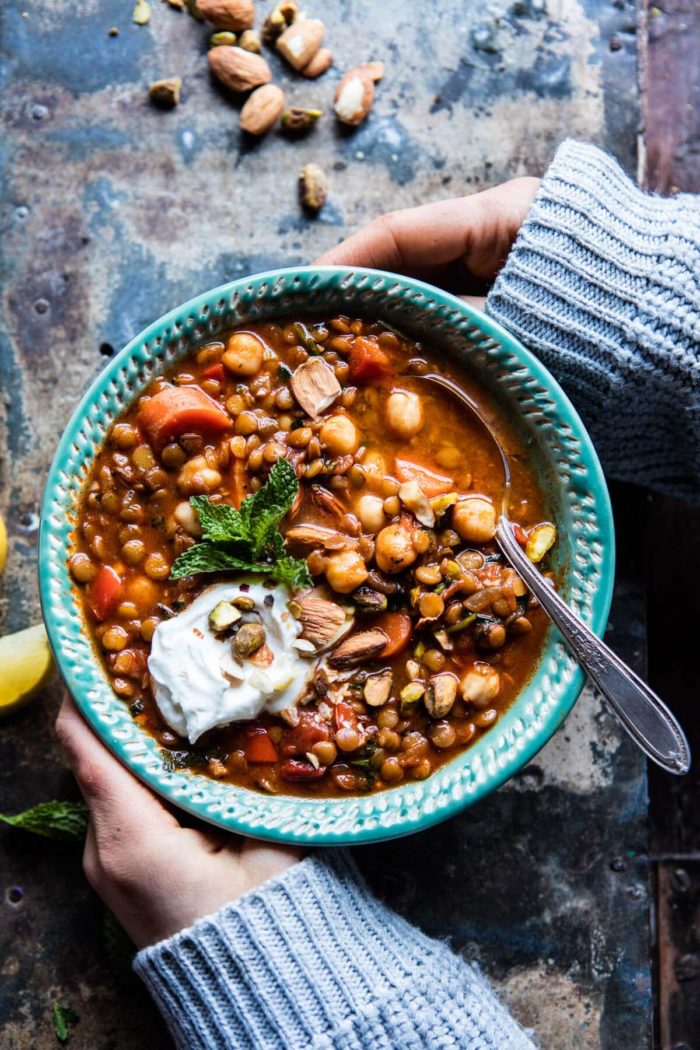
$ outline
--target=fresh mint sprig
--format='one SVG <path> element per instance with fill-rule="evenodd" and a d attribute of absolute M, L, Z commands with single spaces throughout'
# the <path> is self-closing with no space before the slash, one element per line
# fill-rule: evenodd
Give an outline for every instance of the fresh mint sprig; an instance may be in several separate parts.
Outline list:
<path fill-rule="evenodd" d="M 88 808 L 83 801 L 52 801 L 39 804 L 23 812 L 12 816 L 0 814 L 0 821 L 15 827 L 44 837 L 74 841 L 82 841 L 87 830 Z"/>
<path fill-rule="evenodd" d="M 299 483 L 294 471 L 286 459 L 279 459 L 273 466 L 266 482 L 254 493 L 244 499 L 239 510 L 228 505 L 214 503 L 206 496 L 193 496 L 190 501 L 197 513 L 202 530 L 202 541 L 192 546 L 177 558 L 171 569 L 171 579 L 178 579 L 203 573 L 226 571 L 264 574 L 293 591 L 312 584 L 305 561 L 287 555 L 284 538 L 278 528 L 290 509 L 299 490 Z"/>

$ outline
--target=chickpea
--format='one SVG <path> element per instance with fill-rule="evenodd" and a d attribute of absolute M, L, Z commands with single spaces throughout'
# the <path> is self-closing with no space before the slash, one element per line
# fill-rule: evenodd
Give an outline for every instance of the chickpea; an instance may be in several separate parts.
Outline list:
<path fill-rule="evenodd" d="M 197 513 L 188 501 L 183 501 L 177 504 L 173 513 L 173 517 L 176 523 L 182 527 L 190 536 L 197 537 L 201 536 L 202 532 Z"/>
<path fill-rule="evenodd" d="M 260 370 L 264 356 L 264 347 L 261 341 L 251 333 L 239 332 L 234 332 L 227 341 L 226 350 L 222 356 L 222 362 L 227 369 L 235 375 L 250 377 L 256 375 Z"/>
<path fill-rule="evenodd" d="M 164 555 L 155 551 L 147 557 L 144 563 L 144 570 L 148 577 L 157 580 L 164 579 L 169 575 L 170 569 L 170 564 Z"/>
<path fill-rule="evenodd" d="M 362 459 L 362 463 L 367 479 L 375 487 L 381 489 L 382 485 L 387 473 L 386 463 L 383 453 L 378 449 L 371 449 L 367 451 Z"/>
<path fill-rule="evenodd" d="M 76 582 L 83 583 L 87 583 L 94 579 L 97 573 L 97 567 L 90 557 L 86 554 L 82 552 L 78 552 L 71 557 L 68 564 L 71 573 Z"/>
<path fill-rule="evenodd" d="M 386 521 L 383 504 L 384 501 L 378 496 L 366 494 L 359 499 L 356 505 L 357 514 L 365 532 L 370 533 L 378 533 L 384 526 Z"/>
<path fill-rule="evenodd" d="M 397 435 L 403 438 L 410 438 L 414 436 L 422 429 L 424 417 L 421 401 L 418 395 L 409 391 L 401 390 L 394 390 L 387 400 L 385 408 L 387 424 Z"/>
<path fill-rule="evenodd" d="M 122 545 L 121 551 L 122 556 L 127 563 L 133 565 L 137 564 L 144 559 L 146 549 L 144 543 L 138 539 L 131 539 Z"/>
<path fill-rule="evenodd" d="M 221 483 L 222 478 L 219 472 L 208 465 L 205 456 L 199 455 L 188 461 L 179 472 L 177 482 L 178 489 L 185 494 L 200 494 L 214 491 Z"/>
<path fill-rule="evenodd" d="M 355 425 L 349 416 L 337 414 L 330 417 L 324 422 L 319 433 L 320 441 L 332 455 L 351 455 L 356 451 L 359 445 L 359 434 Z"/>
<path fill-rule="evenodd" d="M 380 570 L 389 573 L 398 573 L 412 564 L 416 560 L 417 554 L 412 541 L 411 533 L 399 523 L 384 527 L 376 537 L 376 561 Z"/>
<path fill-rule="evenodd" d="M 453 509 L 452 524 L 463 540 L 468 542 L 483 543 L 493 539 L 495 534 L 497 517 L 495 508 L 489 499 L 482 496 L 471 496 L 458 502 Z"/>
<path fill-rule="evenodd" d="M 399 499 L 397 496 L 393 495 L 385 498 L 383 501 L 383 509 L 391 518 L 399 514 L 401 507 Z"/>
<path fill-rule="evenodd" d="M 132 601 L 140 608 L 144 609 L 155 604 L 159 597 L 159 590 L 155 583 L 145 575 L 137 575 L 131 577 L 126 584 L 126 595 L 128 599 Z"/>
<path fill-rule="evenodd" d="M 490 664 L 476 662 L 461 680 L 461 692 L 464 700 L 473 704 L 478 707 L 486 707 L 498 695 L 500 688 L 500 675 Z"/>
<path fill-rule="evenodd" d="M 365 581 L 368 575 L 368 571 L 364 561 L 357 551 L 344 550 L 330 556 L 327 560 L 324 571 L 329 584 L 336 592 L 344 594 L 351 593 Z"/>
<path fill-rule="evenodd" d="M 438 465 L 444 468 L 451 469 L 457 468 L 462 460 L 463 456 L 459 449 L 451 445 L 445 445 L 438 450 L 436 456 L 436 461 Z"/>

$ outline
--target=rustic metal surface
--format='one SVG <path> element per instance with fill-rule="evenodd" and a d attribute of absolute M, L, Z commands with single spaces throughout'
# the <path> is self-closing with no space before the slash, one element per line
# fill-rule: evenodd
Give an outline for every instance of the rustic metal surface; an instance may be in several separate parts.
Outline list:
<path fill-rule="evenodd" d="M 650 842 L 655 903 L 654 942 L 656 1009 L 655 1033 L 660 1050 L 697 1050 L 700 1045 L 700 786 L 700 715 L 697 702 L 695 657 L 697 617 L 670 617 L 668 612 L 700 570 L 700 509 L 656 496 L 651 501 L 648 535 L 649 679 L 681 717 L 696 761 L 690 775 L 679 780 L 652 769 L 650 780 Z M 642 175 L 645 186 L 659 193 L 692 192 L 700 195 L 700 6 L 693 0 L 672 0 L 661 7 L 648 1 L 644 3 L 640 58 L 643 71 L 642 111 L 646 145 Z M 668 551 L 663 566 L 658 552 Z"/>
<path fill-rule="evenodd" d="M 370 119 L 355 133 L 342 132 L 328 118 L 306 139 L 293 143 L 276 133 L 260 144 L 240 140 L 236 106 L 208 79 L 205 30 L 185 16 L 155 1 L 152 23 L 142 29 L 130 23 L 130 6 L 95 0 L 68 9 L 58 0 L 6 1 L 2 8 L 3 85 L 2 316 L 0 320 L 1 443 L 0 504 L 10 530 L 11 552 L 1 594 L 3 630 L 16 629 L 36 620 L 36 527 L 42 482 L 57 438 L 79 394 L 108 356 L 156 316 L 203 288 L 272 265 L 307 261 L 383 210 L 479 189 L 516 174 L 541 172 L 561 139 L 570 135 L 608 145 L 631 173 L 636 166 L 635 7 L 624 0 L 501 0 L 485 5 L 329 1 L 307 7 L 324 18 L 339 69 L 369 57 L 386 60 L 387 72 Z M 517 1016 L 537 1030 L 543 1048 L 643 1047 L 648 1044 L 650 1006 L 644 764 L 594 698 L 587 693 L 564 728 L 530 768 L 476 810 L 409 841 L 360 851 L 359 860 L 386 898 L 433 934 L 451 938 L 496 981 Z M 22 901 L 4 896 L 0 929 L 0 1041 L 5 1048 L 53 1047 L 49 1003 L 58 997 L 82 1014 L 71 1045 L 155 1050 L 169 1043 L 145 995 L 116 981 L 101 946 L 101 908 L 82 880 L 79 851 L 4 830 L 0 835 L 4 887 L 22 886 Z M 35 705 L 0 728 L 0 811 L 14 812 L 32 803 L 74 792 L 50 732 L 59 694 L 55 685 Z M 624 554 L 610 634 L 619 651 L 640 665 L 643 657 L 641 570 L 630 542 L 640 509 L 626 492 L 619 501 Z M 295 173 L 308 159 L 320 162 L 330 174 L 330 201 L 316 222 L 301 216 L 296 201 Z M 329 105 L 336 72 L 312 83 L 289 76 L 272 56 L 273 69 L 294 102 Z M 173 113 L 155 110 L 145 98 L 149 81 L 174 74 L 184 77 L 183 102 Z"/>

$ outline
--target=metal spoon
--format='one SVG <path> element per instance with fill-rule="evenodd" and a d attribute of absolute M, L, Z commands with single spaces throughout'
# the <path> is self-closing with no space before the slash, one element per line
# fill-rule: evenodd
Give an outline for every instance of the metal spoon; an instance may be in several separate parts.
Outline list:
<path fill-rule="evenodd" d="M 582 622 L 538 571 L 517 542 L 507 513 L 511 482 L 510 471 L 506 455 L 498 439 L 476 405 L 455 383 L 440 374 L 427 374 L 417 377 L 447 390 L 463 404 L 479 422 L 497 449 L 502 463 L 505 481 L 502 506 L 497 524 L 495 539 L 505 556 L 524 581 L 541 606 L 560 631 L 577 661 L 606 699 L 622 724 L 644 753 L 659 766 L 673 774 L 685 774 L 690 768 L 690 750 L 684 733 L 674 716 L 660 698 L 602 641 Z"/>

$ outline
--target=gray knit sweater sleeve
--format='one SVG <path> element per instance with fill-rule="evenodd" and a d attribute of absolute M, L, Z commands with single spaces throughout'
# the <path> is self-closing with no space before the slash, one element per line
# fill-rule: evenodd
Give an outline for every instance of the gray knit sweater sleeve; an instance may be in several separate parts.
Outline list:
<path fill-rule="evenodd" d="M 314 855 L 192 927 L 139 953 L 134 964 L 158 1005 L 179 1049 L 232 1048 L 239 1050 L 439 1050 L 533 1050 L 533 1044 L 502 1007 L 481 975 L 441 943 L 430 939 L 376 900 L 349 859 L 341 850 Z"/>
<path fill-rule="evenodd" d="M 685 194 L 667 200 L 639 191 L 609 156 L 592 146 L 569 141 L 560 147 L 504 267 L 487 300 L 488 312 L 535 352 L 566 389 L 589 430 L 607 474 L 674 494 L 698 496 L 700 479 L 700 198 Z"/>

